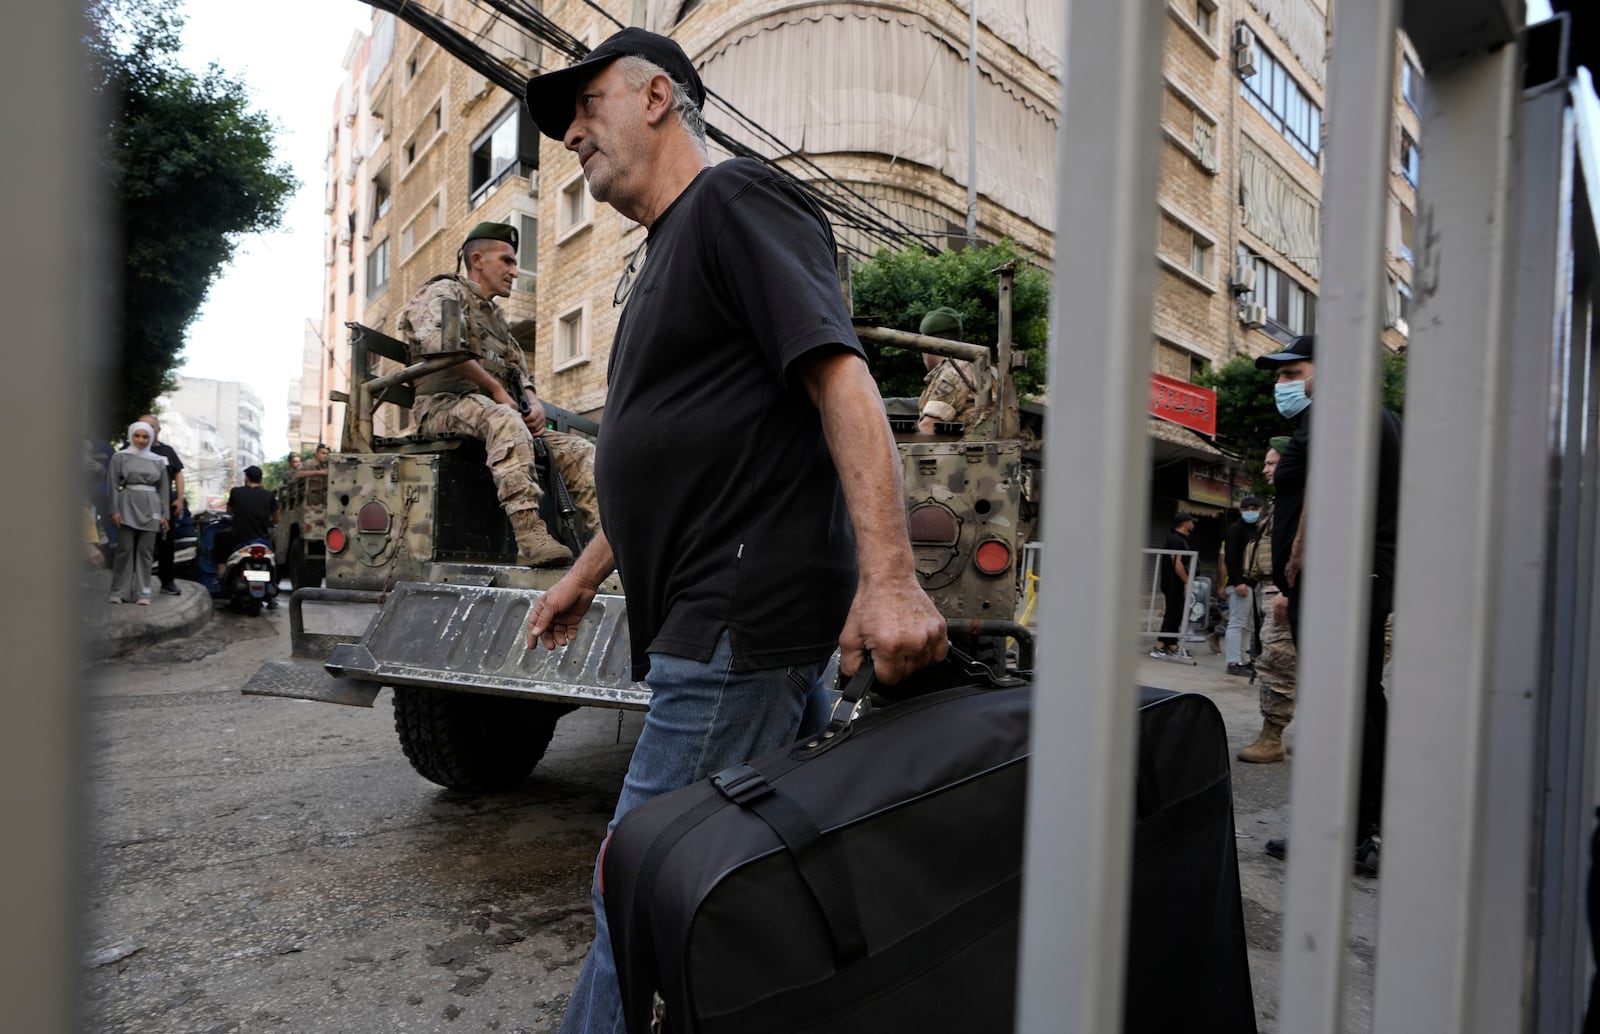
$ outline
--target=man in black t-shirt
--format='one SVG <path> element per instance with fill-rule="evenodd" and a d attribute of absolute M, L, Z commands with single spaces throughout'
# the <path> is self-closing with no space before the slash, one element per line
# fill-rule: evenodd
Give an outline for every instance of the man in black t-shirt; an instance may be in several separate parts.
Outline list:
<path fill-rule="evenodd" d="M 1151 655 L 1155 657 L 1172 658 L 1181 654 L 1177 637 L 1187 603 L 1190 579 L 1193 573 L 1190 569 L 1192 558 L 1174 553 L 1159 554 L 1160 584 L 1165 604 L 1160 637 Z M 1192 531 L 1196 522 L 1192 514 L 1181 511 L 1175 515 L 1162 549 L 1172 551 L 1187 551 L 1191 548 L 1187 537 Z"/>
<path fill-rule="evenodd" d="M 259 467 L 252 465 L 244 470 L 246 485 L 232 489 L 226 503 L 226 511 L 233 516 L 234 541 L 241 542 L 257 539 L 271 539 L 271 528 L 278 521 L 279 510 L 275 495 L 262 486 L 263 473 Z"/>
<path fill-rule="evenodd" d="M 173 525 L 181 511 L 184 494 L 184 466 L 178 454 L 171 446 L 159 441 L 160 425 L 155 415 L 147 414 L 140 417 L 140 421 L 150 425 L 156 436 L 150 447 L 152 451 L 164 457 L 167 462 L 170 488 L 169 503 Z M 155 553 L 157 576 L 163 593 L 176 595 L 181 593 L 176 584 L 174 531 L 170 528 L 157 536 Z"/>
<path fill-rule="evenodd" d="M 571 642 L 601 580 L 615 568 L 625 586 L 634 678 L 645 677 L 653 694 L 612 824 L 640 802 L 792 741 L 822 701 L 821 671 L 837 645 L 842 672 L 853 673 L 870 654 L 877 675 L 892 683 L 944 655 L 946 625 L 917 580 L 906 527 L 900 464 L 877 388 L 867 368 L 839 290 L 831 228 L 805 192 L 770 168 L 742 158 L 710 166 L 704 139 L 704 85 L 683 50 L 667 37 L 628 27 L 602 42 L 581 63 L 530 79 L 525 100 L 539 130 L 577 154 L 592 196 L 645 227 L 647 248 L 619 285 L 615 301 L 624 305 L 610 356 L 608 397 L 595 465 L 602 531 L 529 615 L 529 641 L 551 648 Z M 596 939 L 578 977 L 561 1030 L 621 1031 L 621 1003 L 602 900 L 595 892 Z"/>
<path fill-rule="evenodd" d="M 1370 600 L 1365 656 L 1363 733 L 1357 815 L 1355 872 L 1373 878 L 1378 872 L 1387 709 L 1382 677 L 1385 627 L 1393 602 L 1398 519 L 1398 501 L 1402 424 L 1397 414 L 1385 409 L 1380 412 Z M 1282 452 L 1274 476 L 1276 494 L 1272 533 L 1273 581 L 1281 593 L 1277 605 L 1279 619 L 1287 621 L 1292 635 L 1298 640 L 1301 602 L 1304 534 L 1308 518 L 1304 500 L 1309 477 L 1310 413 L 1314 392 L 1315 338 L 1309 335 L 1296 338 L 1281 352 L 1256 358 L 1257 368 L 1275 372 L 1275 401 L 1281 415 L 1295 422 L 1295 430 Z M 1268 855 L 1286 858 L 1287 840 L 1275 838 L 1265 844 Z"/>
<path fill-rule="evenodd" d="M 1252 494 L 1240 502 L 1240 518 L 1228 525 L 1224 532 L 1224 545 L 1220 558 L 1219 596 L 1228 602 L 1228 620 L 1225 641 L 1225 656 L 1228 674 L 1246 676 L 1253 674 L 1250 665 L 1244 660 L 1246 631 L 1250 626 L 1248 619 L 1252 614 L 1255 579 L 1249 576 L 1245 562 L 1246 548 L 1261 531 L 1262 502 Z"/>

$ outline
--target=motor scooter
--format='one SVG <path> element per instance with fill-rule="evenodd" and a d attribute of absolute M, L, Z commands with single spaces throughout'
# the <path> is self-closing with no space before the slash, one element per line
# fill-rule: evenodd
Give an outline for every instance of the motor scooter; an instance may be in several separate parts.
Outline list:
<path fill-rule="evenodd" d="M 230 514 L 210 512 L 201 516 L 198 555 L 200 581 L 215 599 L 226 600 L 235 610 L 257 617 L 265 606 L 275 606 L 278 592 L 274 553 L 269 539 L 257 538 L 229 542 L 233 519 Z M 216 560 L 219 541 L 226 544 L 227 554 L 221 563 Z"/>

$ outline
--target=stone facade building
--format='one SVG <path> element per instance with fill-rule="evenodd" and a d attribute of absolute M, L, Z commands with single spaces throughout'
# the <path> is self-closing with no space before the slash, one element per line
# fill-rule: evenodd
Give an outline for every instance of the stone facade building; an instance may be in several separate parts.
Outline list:
<path fill-rule="evenodd" d="M 426 278 L 451 269 L 464 232 L 481 219 L 511 222 L 522 232 L 522 275 L 512 296 L 501 302 L 530 359 L 541 396 L 580 413 L 603 413 L 606 359 L 618 316 L 613 290 L 645 237 L 642 229 L 590 200 L 574 155 L 535 132 L 520 103 L 390 15 L 375 12 L 372 33 L 353 40 L 329 138 L 327 294 L 319 351 L 303 372 L 302 435 L 320 412 L 324 438 L 335 440 L 343 413 L 326 396 L 348 384 L 345 321 L 356 319 L 392 333 L 399 308 Z M 1274 350 L 1295 334 L 1315 330 L 1329 0 L 1171 0 L 1161 70 L 1164 88 L 1152 356 L 1156 372 L 1188 381 L 1203 366 Z M 891 7 L 863 2 L 776 3 L 772 0 L 632 0 L 622 15 L 676 38 L 695 61 L 710 92 L 708 122 L 822 189 L 871 203 L 877 216 L 936 248 L 964 246 L 968 204 L 969 0 L 914 0 Z M 1062 20 L 1057 0 L 986 0 L 978 5 L 976 224 L 980 241 L 1010 238 L 1045 268 L 1051 264 Z M 1395 89 L 1394 165 L 1387 273 L 1391 287 L 1386 347 L 1404 346 L 1416 169 L 1418 62 L 1402 39 L 1401 58 Z M 1219 513 L 1231 479 L 1219 449 L 1193 432 L 1153 419 L 1152 525 L 1162 524 L 1178 506 Z M 429 7 L 523 73 L 567 63 L 472 0 L 437 0 Z M 542 13 L 592 47 L 617 28 L 585 0 L 550 0 Z M 883 240 L 836 219 L 839 244 L 854 256 L 869 257 Z M 1058 361 L 1106 343 L 1074 340 L 1069 327 L 1056 330 Z M 379 433 L 404 432 L 408 415 L 392 411 L 378 418 Z M 1223 499 L 1190 490 L 1205 480 L 1221 480 Z M 1100 247 L 1096 242 L 1058 242 L 1061 247 Z"/>

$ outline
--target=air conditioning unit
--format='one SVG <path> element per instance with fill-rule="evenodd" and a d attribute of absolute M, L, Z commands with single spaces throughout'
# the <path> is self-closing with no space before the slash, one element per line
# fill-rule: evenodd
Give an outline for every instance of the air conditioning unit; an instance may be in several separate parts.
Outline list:
<path fill-rule="evenodd" d="M 1234 51 L 1248 50 L 1253 49 L 1256 39 L 1254 33 L 1245 22 L 1241 21 L 1236 24 L 1233 37 L 1233 43 L 1232 47 Z"/>
<path fill-rule="evenodd" d="M 1239 320 L 1248 327 L 1257 328 L 1264 326 L 1266 322 L 1266 314 L 1265 305 L 1258 303 L 1252 303 L 1241 307 L 1239 311 Z"/>
<path fill-rule="evenodd" d="M 1256 270 L 1254 264 L 1241 262 L 1234 265 L 1230 278 L 1230 284 L 1233 291 L 1237 294 L 1252 292 L 1255 288 Z"/>
<path fill-rule="evenodd" d="M 1242 76 L 1247 77 L 1254 75 L 1256 71 L 1254 60 L 1255 48 L 1255 35 L 1249 27 L 1241 22 L 1235 28 L 1233 47 L 1233 63 L 1235 71 Z"/>

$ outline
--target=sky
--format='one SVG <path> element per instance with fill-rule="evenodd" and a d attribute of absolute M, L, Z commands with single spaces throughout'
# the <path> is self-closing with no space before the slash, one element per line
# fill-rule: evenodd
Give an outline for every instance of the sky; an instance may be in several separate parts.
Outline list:
<path fill-rule="evenodd" d="M 289 204 L 280 231 L 246 236 L 189 331 L 181 375 L 244 382 L 261 398 L 264 408 L 263 449 L 270 459 L 287 453 L 288 383 L 300 373 L 304 319 L 319 321 L 322 294 L 325 173 L 322 164 L 337 91 L 346 74 L 340 65 L 355 31 L 368 31 L 372 8 L 356 0 L 277 0 L 271 5 L 248 4 L 240 0 L 186 0 L 181 61 L 197 71 L 213 61 L 249 87 L 253 109 L 267 113 L 277 127 L 277 157 L 290 163 L 300 185 Z"/>
<path fill-rule="evenodd" d="M 269 458 L 286 453 L 288 383 L 300 373 L 304 319 L 317 320 L 321 309 L 325 174 L 322 163 L 337 90 L 345 75 L 340 65 L 354 33 L 370 27 L 371 8 L 358 0 L 279 0 L 265 7 L 234 0 L 186 0 L 182 60 L 196 70 L 213 61 L 250 88 L 254 108 L 267 112 L 278 126 L 278 156 L 289 161 L 300 184 L 279 231 L 248 236 L 212 290 L 197 320 L 190 329 L 181 374 L 247 383 L 264 405 L 263 448 Z M 1590 91 L 1586 99 L 1587 129 L 1583 143 L 1596 158 L 1594 133 L 1600 130 L 1600 112 Z M 1529 22 L 1550 17 L 1548 0 L 1529 0 Z"/>

